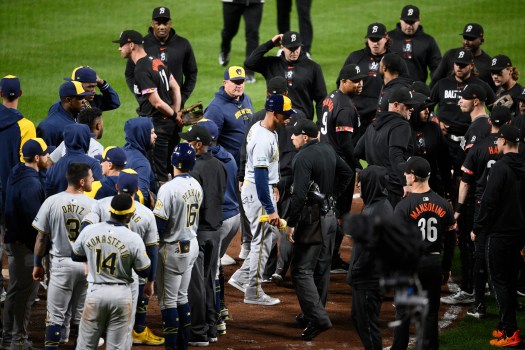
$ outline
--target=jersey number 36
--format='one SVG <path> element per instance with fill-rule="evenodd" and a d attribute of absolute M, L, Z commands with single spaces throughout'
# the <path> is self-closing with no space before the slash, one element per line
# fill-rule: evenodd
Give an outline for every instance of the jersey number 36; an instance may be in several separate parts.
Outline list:
<path fill-rule="evenodd" d="M 422 239 L 430 242 L 434 242 L 437 240 L 437 236 L 438 232 L 437 227 L 435 226 L 437 223 L 437 219 L 433 217 L 427 219 L 425 218 L 421 218 L 418 222 L 418 226 L 422 234 Z"/>

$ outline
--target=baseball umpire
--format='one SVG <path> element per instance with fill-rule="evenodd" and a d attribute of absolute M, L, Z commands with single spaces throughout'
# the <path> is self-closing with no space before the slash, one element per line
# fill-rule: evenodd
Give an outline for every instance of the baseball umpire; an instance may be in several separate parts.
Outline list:
<path fill-rule="evenodd" d="M 331 328 L 332 324 L 325 309 L 328 290 L 331 263 L 336 231 L 337 222 L 334 212 L 334 205 L 333 194 L 342 193 L 348 185 L 353 175 L 352 170 L 335 152 L 331 146 L 325 143 L 320 143 L 317 138 L 319 132 L 314 122 L 307 119 L 298 121 L 294 126 L 292 139 L 296 148 L 300 149 L 294 159 L 293 166 L 294 178 L 290 217 L 288 222 L 287 235 L 288 240 L 294 244 L 291 266 L 291 273 L 292 279 L 303 315 L 297 318 L 307 324 L 301 335 L 303 340 L 311 340 L 320 333 Z M 309 192 L 313 190 L 311 182 L 318 186 L 318 194 L 320 198 L 314 199 Z"/>

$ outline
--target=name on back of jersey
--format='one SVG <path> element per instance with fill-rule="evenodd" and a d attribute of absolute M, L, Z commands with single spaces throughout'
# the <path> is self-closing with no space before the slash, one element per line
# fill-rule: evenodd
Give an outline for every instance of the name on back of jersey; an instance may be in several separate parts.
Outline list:
<path fill-rule="evenodd" d="M 62 205 L 62 209 L 63 213 L 73 213 L 81 215 L 83 215 L 83 214 L 86 209 L 86 208 L 83 207 L 78 205 L 72 204 L 68 204 L 63 206 Z"/>
<path fill-rule="evenodd" d="M 446 210 L 440 206 L 434 203 L 421 203 L 416 206 L 410 213 L 410 215 L 413 219 L 417 219 L 420 215 L 426 212 L 431 212 L 436 214 L 441 218 L 443 218 L 446 214 Z"/>
<path fill-rule="evenodd" d="M 85 244 L 88 249 L 92 250 L 97 248 L 100 249 L 99 246 L 102 244 L 106 244 L 110 245 L 114 247 L 118 250 L 120 255 L 123 256 L 129 255 L 129 251 L 127 247 L 120 240 L 113 236 L 109 235 L 101 234 L 103 235 L 98 235 L 91 238 L 87 240 Z"/>

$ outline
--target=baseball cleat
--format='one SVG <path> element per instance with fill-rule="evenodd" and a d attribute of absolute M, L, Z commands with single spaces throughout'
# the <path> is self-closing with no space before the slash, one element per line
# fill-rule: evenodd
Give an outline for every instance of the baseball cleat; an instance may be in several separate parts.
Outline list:
<path fill-rule="evenodd" d="M 229 62 L 230 58 L 230 53 L 220 52 L 219 57 L 219 64 L 222 66 L 227 66 Z"/>
<path fill-rule="evenodd" d="M 99 339 L 97 347 L 99 347 L 103 346 L 105 342 L 103 338 L 99 338 Z"/>
<path fill-rule="evenodd" d="M 486 313 L 486 309 L 484 304 L 482 303 L 480 303 L 476 306 L 474 306 L 470 308 L 467 312 L 467 315 L 480 319 L 485 317 Z"/>
<path fill-rule="evenodd" d="M 222 306 L 220 313 L 220 317 L 224 320 L 226 321 L 230 321 L 234 319 L 230 316 L 228 308 L 226 306 Z"/>
<path fill-rule="evenodd" d="M 496 329 L 492 331 L 492 337 L 495 338 L 500 338 L 504 336 L 504 331 L 500 329 Z"/>
<path fill-rule="evenodd" d="M 281 302 L 279 298 L 274 298 L 266 294 L 263 294 L 263 295 L 257 298 L 244 298 L 244 303 L 249 304 L 260 305 L 267 306 L 271 306 L 279 304 Z"/>
<path fill-rule="evenodd" d="M 228 284 L 229 284 L 240 291 L 244 293 L 245 293 L 246 287 L 246 285 L 236 280 L 232 277 L 231 277 L 228 282 Z"/>
<path fill-rule="evenodd" d="M 474 293 L 470 293 L 470 294 L 462 290 L 459 290 L 458 292 L 454 294 L 447 297 L 443 297 L 439 299 L 442 303 L 455 305 L 458 304 L 470 304 L 474 302 L 475 300 Z"/>
<path fill-rule="evenodd" d="M 245 248 L 244 245 L 241 245 L 241 249 L 239 255 L 239 259 L 244 260 L 247 258 L 250 252 L 250 250 L 249 248 Z"/>
<path fill-rule="evenodd" d="M 271 281 L 277 285 L 280 286 L 282 286 L 283 282 L 283 278 L 280 274 L 276 273 L 274 273 L 271 277 Z"/>
<path fill-rule="evenodd" d="M 164 343 L 164 338 L 162 337 L 157 336 L 148 328 L 150 327 L 146 327 L 143 332 L 139 333 L 138 333 L 134 330 L 133 329 L 132 333 L 133 344 L 156 345 L 163 345 Z"/>
<path fill-rule="evenodd" d="M 515 347 L 519 345 L 521 343 L 520 330 L 516 330 L 511 337 L 506 336 L 506 334 L 499 338 L 490 340 L 490 345 L 497 347 Z"/>
<path fill-rule="evenodd" d="M 227 254 L 225 254 L 221 259 L 221 265 L 224 266 L 235 265 L 236 263 L 236 262 L 232 257 Z"/>

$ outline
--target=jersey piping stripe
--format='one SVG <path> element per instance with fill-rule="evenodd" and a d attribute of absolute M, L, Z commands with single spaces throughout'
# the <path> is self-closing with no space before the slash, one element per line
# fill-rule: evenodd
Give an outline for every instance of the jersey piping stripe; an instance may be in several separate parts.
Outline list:
<path fill-rule="evenodd" d="M 259 276 L 261 272 L 261 261 L 265 236 L 265 224 L 263 221 L 261 224 L 261 238 L 259 250 L 259 256 L 257 265 L 256 284 L 256 296 L 257 298 L 261 297 L 259 294 L 259 290 L 263 289 L 261 287 L 260 289 L 261 283 L 263 281 L 259 281 Z M 262 207 L 261 210 L 261 215 L 264 215 L 265 213 L 264 207 Z"/>

